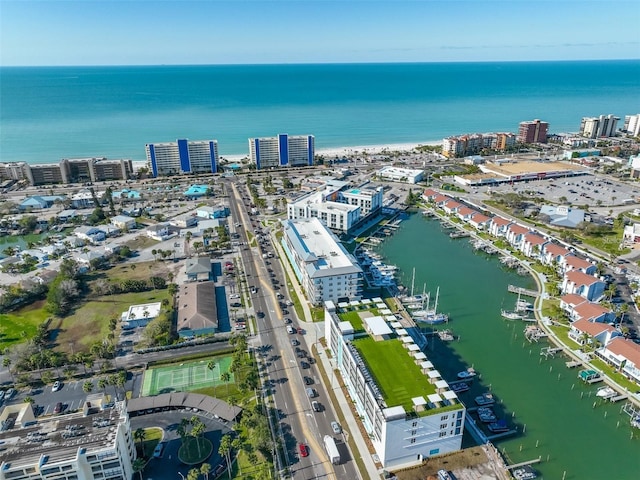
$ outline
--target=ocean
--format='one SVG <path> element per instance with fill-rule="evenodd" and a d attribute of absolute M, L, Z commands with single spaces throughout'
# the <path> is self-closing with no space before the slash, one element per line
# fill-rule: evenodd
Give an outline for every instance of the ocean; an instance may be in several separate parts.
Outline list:
<path fill-rule="evenodd" d="M 46 67 L 0 67 L 0 161 L 56 162 L 63 158 L 94 157 L 145 159 L 144 144 L 187 138 L 194 140 L 217 139 L 221 156 L 248 155 L 248 137 L 275 135 L 279 133 L 316 135 L 316 150 L 350 146 L 432 142 L 450 135 L 479 132 L 506 131 L 517 132 L 519 122 L 538 118 L 550 123 L 550 132 L 578 131 L 581 117 L 612 113 L 620 117 L 640 112 L 640 60 L 614 61 L 386 64 L 339 64 L 187 66 Z"/>

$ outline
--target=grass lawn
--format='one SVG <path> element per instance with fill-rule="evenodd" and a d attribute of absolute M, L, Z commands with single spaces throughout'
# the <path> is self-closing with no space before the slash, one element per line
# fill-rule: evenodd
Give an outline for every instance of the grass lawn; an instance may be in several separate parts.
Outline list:
<path fill-rule="evenodd" d="M 185 437 L 184 442 L 178 451 L 178 456 L 180 461 L 188 465 L 193 465 L 201 463 L 209 457 L 213 450 L 213 446 L 212 442 L 204 437 Z"/>
<path fill-rule="evenodd" d="M 151 457 L 156 446 L 163 438 L 163 430 L 158 427 L 153 427 L 149 428 L 145 428 L 145 439 L 143 443 L 143 454 L 146 459 Z M 138 443 L 136 440 L 136 446 Z"/>
<path fill-rule="evenodd" d="M 120 319 L 121 315 L 130 305 L 155 302 L 161 302 L 164 298 L 169 299 L 168 289 L 106 296 L 87 302 L 77 307 L 71 315 L 62 319 L 54 320 L 51 326 L 52 329 L 59 329 L 55 340 L 61 350 L 71 353 L 71 347 L 74 352 L 87 351 L 92 344 L 105 338 L 109 332 L 109 319 L 114 318 Z"/>
<path fill-rule="evenodd" d="M 403 406 L 407 412 L 413 411 L 413 405 L 411 398 L 421 396 L 426 398 L 427 395 L 435 393 L 435 386 L 430 383 L 427 377 L 415 363 L 413 359 L 400 341 L 396 339 L 392 339 L 384 341 L 376 341 L 370 337 L 354 340 L 353 343 L 373 376 L 384 397 L 388 407 L 397 406 Z"/>
<path fill-rule="evenodd" d="M 602 371 L 606 375 L 619 385 L 631 392 L 635 392 L 640 390 L 640 386 L 626 377 L 611 366 L 602 360 L 597 358 L 594 358 L 591 363 Z"/>
<path fill-rule="evenodd" d="M 159 276 L 165 278 L 169 270 L 163 261 L 152 261 L 133 264 L 128 262 L 115 265 L 110 270 L 91 272 L 89 276 L 89 283 L 98 278 L 107 278 L 110 282 L 117 283 L 126 280 L 147 280 L 152 276 Z"/>
<path fill-rule="evenodd" d="M 364 332 L 365 330 L 363 323 L 358 311 L 347 311 L 349 312 L 341 313 L 339 316 L 342 321 L 348 321 L 353 327 L 355 332 Z"/>
<path fill-rule="evenodd" d="M 37 330 L 38 325 L 44 322 L 51 315 L 42 308 L 46 301 L 42 300 L 17 310 L 6 314 L 0 314 L 0 349 L 4 350 L 5 348 L 15 344 L 23 342 L 27 339 L 33 337 Z"/>
<path fill-rule="evenodd" d="M 160 242 L 144 235 L 140 235 L 125 244 L 133 251 L 150 247 L 159 243 Z"/>

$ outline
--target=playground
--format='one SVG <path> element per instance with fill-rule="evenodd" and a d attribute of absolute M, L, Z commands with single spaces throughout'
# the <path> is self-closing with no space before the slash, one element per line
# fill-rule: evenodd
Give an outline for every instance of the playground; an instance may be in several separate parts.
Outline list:
<path fill-rule="evenodd" d="M 232 360 L 232 356 L 220 356 L 207 359 L 149 368 L 145 371 L 141 395 L 150 396 L 165 393 L 183 391 L 191 391 L 209 387 L 214 387 L 228 383 L 234 383 L 234 374 L 229 370 Z M 229 382 L 224 382 L 221 378 L 225 373 L 229 373 Z M 215 365 L 213 369 L 208 368 L 211 361 Z"/>

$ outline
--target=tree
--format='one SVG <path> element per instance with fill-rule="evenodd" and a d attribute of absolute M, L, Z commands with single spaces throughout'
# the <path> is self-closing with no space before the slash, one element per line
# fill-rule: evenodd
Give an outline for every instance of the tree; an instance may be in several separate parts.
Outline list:
<path fill-rule="evenodd" d="M 221 439 L 219 450 L 219 454 L 225 457 L 228 473 L 228 477 L 232 479 L 231 470 L 231 457 L 232 443 L 232 439 L 230 435 L 226 434 Z"/>
<path fill-rule="evenodd" d="M 146 464 L 143 458 L 136 458 L 133 463 L 132 465 L 134 473 L 138 473 L 140 477 L 140 480 L 144 480 L 142 474 Z"/>
<path fill-rule="evenodd" d="M 232 448 L 238 453 L 244 448 L 242 440 L 238 437 L 236 437 L 231 443 Z M 239 469 L 239 473 L 241 477 L 242 476 L 241 465 L 240 467 L 240 462 L 237 463 Z"/>
<path fill-rule="evenodd" d="M 228 396 L 229 390 L 229 383 L 231 379 L 231 375 L 229 372 L 225 372 L 220 375 L 220 379 L 224 382 L 226 383 L 227 394 Z"/>
<path fill-rule="evenodd" d="M 146 430 L 142 428 L 137 428 L 134 432 L 133 437 L 134 435 L 134 440 L 138 442 L 139 444 L 139 449 L 142 456 L 144 453 L 143 444 L 146 438 Z"/>
<path fill-rule="evenodd" d="M 194 468 L 188 471 L 186 479 L 189 480 L 198 480 L 200 473 L 200 472 L 198 469 Z"/>
<path fill-rule="evenodd" d="M 89 381 L 85 381 L 83 384 L 83 391 L 86 393 L 91 393 L 94 387 L 93 382 Z"/>
<path fill-rule="evenodd" d="M 206 425 L 197 417 L 193 416 L 190 421 L 192 427 L 191 430 L 190 435 L 196 440 L 196 444 L 198 449 L 198 455 L 201 456 L 201 443 L 198 438 L 203 434 L 206 429 Z"/>

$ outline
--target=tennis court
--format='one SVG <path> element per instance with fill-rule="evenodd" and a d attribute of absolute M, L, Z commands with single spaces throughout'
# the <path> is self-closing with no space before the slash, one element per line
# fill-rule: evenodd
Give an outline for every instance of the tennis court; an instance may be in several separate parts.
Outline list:
<path fill-rule="evenodd" d="M 141 395 L 148 396 L 171 392 L 196 390 L 201 388 L 222 385 L 226 383 L 220 377 L 227 371 L 230 376 L 229 384 L 234 382 L 234 375 L 229 369 L 232 360 L 232 356 L 219 356 L 206 359 L 152 368 L 145 371 Z M 213 369 L 208 368 L 211 361 L 216 365 Z"/>

